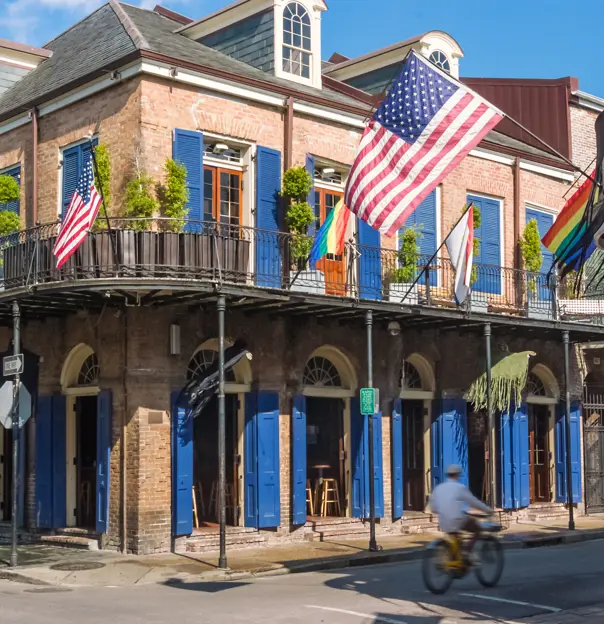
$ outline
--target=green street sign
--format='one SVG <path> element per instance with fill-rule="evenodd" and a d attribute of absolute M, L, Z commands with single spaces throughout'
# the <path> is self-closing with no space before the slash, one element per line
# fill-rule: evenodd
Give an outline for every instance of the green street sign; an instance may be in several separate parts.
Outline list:
<path fill-rule="evenodd" d="M 376 394 L 376 390 L 373 388 L 362 388 L 360 391 L 360 410 L 362 415 L 373 415 L 375 412 Z"/>

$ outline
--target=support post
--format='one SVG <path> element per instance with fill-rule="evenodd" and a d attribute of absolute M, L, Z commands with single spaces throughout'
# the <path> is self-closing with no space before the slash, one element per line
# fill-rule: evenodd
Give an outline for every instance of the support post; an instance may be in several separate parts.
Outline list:
<path fill-rule="evenodd" d="M 11 526 L 11 543 L 10 566 L 15 568 L 18 564 L 17 539 L 18 507 L 19 495 L 19 456 L 20 429 L 19 414 L 19 395 L 20 375 L 16 374 L 13 378 L 12 430 L 13 439 L 12 460 L 12 493 Z M 17 301 L 13 301 L 12 307 L 13 319 L 13 354 L 17 356 L 20 352 L 20 308 Z"/>
<path fill-rule="evenodd" d="M 219 419 L 218 438 L 219 464 L 219 492 L 218 496 L 219 508 L 220 540 L 220 550 L 218 567 L 221 569 L 227 569 L 226 545 L 226 496 L 225 492 L 226 484 L 226 437 L 225 414 L 225 319 L 226 300 L 224 295 L 220 295 L 217 302 L 218 318 L 219 347 L 218 351 L 219 363 L 218 412 Z"/>
<path fill-rule="evenodd" d="M 373 552 L 378 551 L 375 534 L 375 474 L 374 439 L 373 414 L 369 416 L 368 427 L 368 459 L 369 481 L 370 531 L 369 550 Z M 373 358 L 372 332 L 373 324 L 373 315 L 372 310 L 367 310 L 366 315 L 367 347 L 368 387 L 373 389 L 373 368 L 372 364 Z"/>
<path fill-rule="evenodd" d="M 487 403 L 487 409 L 488 449 L 489 456 L 488 467 L 488 477 L 490 486 L 489 505 L 493 510 L 496 505 L 495 459 L 494 428 L 494 424 L 492 404 L 492 384 L 491 373 L 492 363 L 491 340 L 491 324 L 486 322 L 484 329 L 486 360 Z"/>
<path fill-rule="evenodd" d="M 571 436 L 570 417 L 571 408 L 570 407 L 570 381 L 569 358 L 569 331 L 563 331 L 564 359 L 565 404 L 565 442 L 566 464 L 566 484 L 569 515 L 569 530 L 575 530 L 573 501 L 572 480 Z"/>

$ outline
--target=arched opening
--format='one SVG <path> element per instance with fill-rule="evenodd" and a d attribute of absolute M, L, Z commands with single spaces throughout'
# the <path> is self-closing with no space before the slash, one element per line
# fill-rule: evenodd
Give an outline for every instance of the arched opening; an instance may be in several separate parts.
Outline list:
<path fill-rule="evenodd" d="M 244 499 L 243 482 L 243 462 L 244 446 L 243 442 L 245 393 L 251 391 L 252 373 L 251 362 L 246 358 L 242 358 L 232 369 L 225 371 L 226 482 L 227 523 L 232 526 L 240 526 L 243 522 L 243 503 Z M 218 408 L 218 398 L 216 393 L 193 423 L 193 477 L 196 507 L 196 529 L 214 529 L 218 524 L 218 477 L 219 473 L 218 432 L 219 419 Z M 186 375 L 188 380 L 202 373 L 214 364 L 218 358 L 218 339 L 210 339 L 199 345 L 188 361 Z M 225 348 L 233 344 L 229 341 L 225 341 Z"/>
<path fill-rule="evenodd" d="M 306 400 L 306 440 L 307 484 L 309 492 L 308 516 L 343 516 L 348 514 L 347 504 L 349 487 L 347 476 L 349 472 L 350 416 L 350 399 L 355 393 L 357 385 L 357 377 L 353 367 L 348 358 L 338 349 L 328 345 L 324 345 L 313 352 L 306 362 L 302 377 L 302 390 Z"/>

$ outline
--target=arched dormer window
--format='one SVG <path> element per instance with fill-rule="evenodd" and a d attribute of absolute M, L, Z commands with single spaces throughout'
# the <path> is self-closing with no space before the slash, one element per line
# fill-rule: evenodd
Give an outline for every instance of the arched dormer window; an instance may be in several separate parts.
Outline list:
<path fill-rule="evenodd" d="M 311 21 L 308 12 L 304 6 L 297 2 L 291 2 L 284 8 L 283 19 L 283 71 L 307 79 L 311 79 Z"/>
<path fill-rule="evenodd" d="M 429 60 L 433 63 L 438 67 L 448 73 L 451 73 L 451 69 L 449 60 L 447 56 L 443 52 L 439 50 L 435 50 L 429 55 Z"/>

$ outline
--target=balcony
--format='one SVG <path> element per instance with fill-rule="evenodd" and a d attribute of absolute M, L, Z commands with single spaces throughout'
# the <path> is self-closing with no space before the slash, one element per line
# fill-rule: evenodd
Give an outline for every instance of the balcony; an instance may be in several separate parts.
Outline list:
<path fill-rule="evenodd" d="M 416 274 L 426 269 L 416 287 L 396 282 L 399 263 L 397 251 L 391 249 L 359 246 L 353 241 L 348 241 L 342 256 L 322 258 L 314 271 L 292 258 L 296 246 L 292 234 L 224 225 L 213 222 L 176 221 L 167 219 L 111 219 L 111 230 L 101 229 L 89 233 L 75 255 L 58 271 L 52 251 L 58 233 L 59 223 L 42 225 L 0 238 L 3 272 L 1 284 L 5 299 L 13 293 L 49 290 L 56 286 L 64 290 L 94 288 L 125 281 L 145 283 L 149 288 L 170 283 L 174 290 L 186 282 L 187 288 L 204 283 L 268 291 L 281 294 L 334 297 L 351 301 L 382 301 L 411 308 L 452 309 L 466 313 L 493 314 L 548 320 L 559 319 L 559 308 L 555 286 L 549 283 L 546 275 L 497 266 L 475 265 L 471 300 L 461 307 L 456 304 L 454 293 L 454 271 L 449 260 L 443 256 L 426 266 L 429 258 L 419 257 Z"/>

